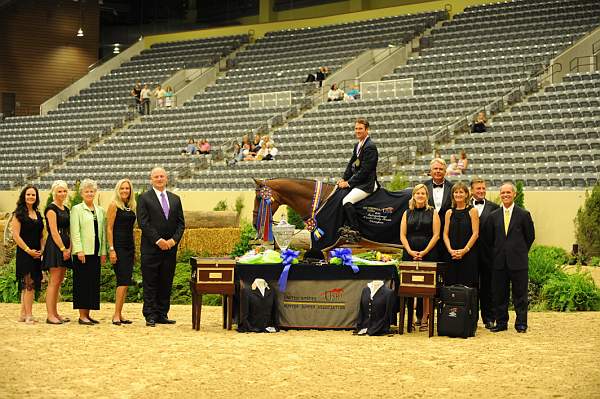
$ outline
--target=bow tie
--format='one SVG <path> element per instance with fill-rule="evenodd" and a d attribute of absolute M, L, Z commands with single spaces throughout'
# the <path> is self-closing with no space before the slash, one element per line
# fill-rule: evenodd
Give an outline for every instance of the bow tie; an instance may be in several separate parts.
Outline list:
<path fill-rule="evenodd" d="M 477 205 L 484 205 L 484 200 L 474 200 L 474 204 Z"/>
<path fill-rule="evenodd" d="M 432 187 L 435 188 L 443 188 L 444 184 L 443 183 L 441 184 L 432 183 Z"/>

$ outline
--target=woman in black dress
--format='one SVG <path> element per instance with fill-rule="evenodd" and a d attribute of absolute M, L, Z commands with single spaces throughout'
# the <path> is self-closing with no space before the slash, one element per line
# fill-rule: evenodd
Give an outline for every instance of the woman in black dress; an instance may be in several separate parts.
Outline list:
<path fill-rule="evenodd" d="M 447 211 L 445 217 L 445 224 L 443 238 L 447 249 L 452 258 L 450 266 L 445 277 L 445 285 L 459 284 L 468 286 L 474 288 L 478 288 L 477 257 L 477 253 L 474 247 L 479 235 L 479 216 L 477 210 L 471 205 L 469 188 L 463 183 L 458 181 L 453 187 L 451 192 L 452 204 L 452 208 Z"/>
<path fill-rule="evenodd" d="M 413 188 L 412 197 L 409 201 L 409 208 L 402 216 L 400 231 L 400 239 L 403 245 L 403 261 L 436 261 L 437 259 L 435 248 L 440 235 L 440 219 L 435 209 L 428 204 L 428 188 L 423 184 L 418 184 Z M 428 328 L 428 318 L 429 300 L 425 297 L 423 307 L 424 311 L 422 317 L 420 330 L 425 332 Z M 412 306 L 410 306 L 408 311 L 412 311 Z"/>
<path fill-rule="evenodd" d="M 20 194 L 11 224 L 12 236 L 17 245 L 16 256 L 16 275 L 18 282 L 18 287 L 21 294 L 21 308 L 19 321 L 31 324 L 36 322 L 32 314 L 32 308 L 35 290 L 40 291 L 42 278 L 41 263 L 42 249 L 44 245 L 43 233 L 44 227 L 42 217 L 38 210 L 39 202 L 39 191 L 34 185 L 27 185 Z"/>
<path fill-rule="evenodd" d="M 122 314 L 123 305 L 127 294 L 128 286 L 132 284 L 132 276 L 135 253 L 134 242 L 133 229 L 136 219 L 135 211 L 136 207 L 134 192 L 130 179 L 121 179 L 116 185 L 113 199 L 110 204 L 107 211 L 107 239 L 109 246 L 109 252 L 110 262 L 113 264 L 117 282 L 115 297 L 115 309 L 112 321 L 113 325 L 130 324 L 133 322 L 124 318 Z"/>
<path fill-rule="evenodd" d="M 49 271 L 50 277 L 46 294 L 47 320 L 47 324 L 62 324 L 71 320 L 69 318 L 60 316 L 57 310 L 57 302 L 59 291 L 67 269 L 71 267 L 70 220 L 70 215 L 69 208 L 64 204 L 67 198 L 68 188 L 67 183 L 61 180 L 57 180 L 52 185 L 51 191 L 53 198 L 53 202 L 46 207 L 45 212 L 46 224 L 48 231 L 48 238 L 45 244 L 42 263 L 42 269 Z"/>

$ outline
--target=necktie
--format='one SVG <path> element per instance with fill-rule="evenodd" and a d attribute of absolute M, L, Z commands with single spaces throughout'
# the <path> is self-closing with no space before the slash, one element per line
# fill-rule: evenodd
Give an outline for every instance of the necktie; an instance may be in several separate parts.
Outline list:
<path fill-rule="evenodd" d="M 476 205 L 482 205 L 484 204 L 484 200 L 475 200 L 474 203 Z"/>
<path fill-rule="evenodd" d="M 507 209 L 505 209 L 504 212 L 504 226 L 506 236 L 508 232 L 508 230 L 510 219 L 510 211 Z"/>
<path fill-rule="evenodd" d="M 168 219 L 169 211 L 169 205 L 167 201 L 166 194 L 163 192 L 162 191 L 160 195 L 161 199 L 161 203 L 162 209 L 166 219 Z"/>

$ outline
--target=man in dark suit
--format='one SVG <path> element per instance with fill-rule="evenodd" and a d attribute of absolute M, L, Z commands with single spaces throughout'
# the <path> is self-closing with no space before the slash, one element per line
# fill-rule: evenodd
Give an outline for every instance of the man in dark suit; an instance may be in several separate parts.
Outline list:
<path fill-rule="evenodd" d="M 478 293 L 482 320 L 486 329 L 491 329 L 494 325 L 494 312 L 492 298 L 491 278 L 492 270 L 492 249 L 488 246 L 486 240 L 482 239 L 477 240 L 478 254 L 479 288 Z M 487 223 L 489 223 L 489 217 L 492 212 L 500 207 L 496 203 L 486 200 L 486 181 L 478 177 L 474 177 L 471 181 L 472 204 L 477 210 L 479 214 L 481 237 L 486 230 Z"/>
<path fill-rule="evenodd" d="M 430 163 L 430 173 L 431 179 L 424 182 L 428 190 L 429 195 L 428 202 L 430 206 L 434 207 L 438 213 L 440 220 L 440 232 L 444 232 L 445 217 L 446 211 L 451 208 L 451 191 L 454 184 L 445 178 L 447 166 L 444 160 L 440 158 L 435 158 Z M 450 262 L 451 258 L 442 239 L 437 242 L 435 249 L 439 262 Z M 423 299 L 418 297 L 417 301 L 416 312 L 417 320 L 421 320 L 423 313 Z"/>
<path fill-rule="evenodd" d="M 176 263 L 177 248 L 184 232 L 185 224 L 181 201 L 178 196 L 166 190 L 168 176 L 164 169 L 157 167 L 152 170 L 151 177 L 152 188 L 139 196 L 137 208 L 138 223 L 142 232 L 141 241 L 141 266 L 144 294 L 143 312 L 147 326 L 153 327 L 157 324 L 174 324 L 175 320 L 169 320 L 167 316 L 170 306 L 170 298 Z"/>
<path fill-rule="evenodd" d="M 510 286 L 512 283 L 512 291 L 513 303 L 516 313 L 515 329 L 520 333 L 525 333 L 527 329 L 528 291 L 528 253 L 535 238 L 534 225 L 530 213 L 514 204 L 514 200 L 516 196 L 516 187 L 508 181 L 501 186 L 500 191 L 501 207 L 490 214 L 486 234 L 488 242 L 493 249 L 492 291 L 495 313 L 496 326 L 491 329 L 492 333 L 507 330 L 509 317 L 508 308 Z"/>
<path fill-rule="evenodd" d="M 355 123 L 355 135 L 359 143 L 355 144 L 351 158 L 346 168 L 342 179 L 337 182 L 338 188 L 343 189 L 350 188 L 349 193 L 343 198 L 342 203 L 344 208 L 345 220 L 347 227 L 341 229 L 341 233 L 346 236 L 352 241 L 360 241 L 360 236 L 357 215 L 353 205 L 358 202 L 366 198 L 375 191 L 378 187 L 376 170 L 378 161 L 378 149 L 369 137 L 369 123 L 366 119 L 360 118 Z"/>

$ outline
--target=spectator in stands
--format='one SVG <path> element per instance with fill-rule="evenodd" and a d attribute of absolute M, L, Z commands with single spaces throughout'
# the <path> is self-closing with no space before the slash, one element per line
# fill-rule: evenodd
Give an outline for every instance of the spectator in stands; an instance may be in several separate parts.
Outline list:
<path fill-rule="evenodd" d="M 150 98 L 152 94 L 151 90 L 148 88 L 148 84 L 144 84 L 143 89 L 142 89 L 140 94 L 141 100 L 142 114 L 145 115 L 150 115 Z"/>
<path fill-rule="evenodd" d="M 259 152 L 263 145 L 263 140 L 262 142 L 261 137 L 257 132 L 254 137 L 251 148 L 252 151 L 254 156 Z"/>
<path fill-rule="evenodd" d="M 195 155 L 197 152 L 197 147 L 193 138 L 189 138 L 186 147 L 181 151 L 182 155 Z"/>
<path fill-rule="evenodd" d="M 199 149 L 198 147 L 199 153 L 201 155 L 209 155 L 211 152 L 211 146 L 207 140 L 206 138 L 205 138 L 200 141 Z"/>
<path fill-rule="evenodd" d="M 174 94 L 173 90 L 171 86 L 166 86 L 165 91 L 165 107 L 170 107 L 174 106 Z"/>
<path fill-rule="evenodd" d="M 328 68 L 325 66 L 321 66 L 316 74 L 316 80 L 318 83 L 318 87 L 322 87 L 322 83 L 326 78 L 329 73 Z"/>
<path fill-rule="evenodd" d="M 166 91 L 160 86 L 162 85 L 157 85 L 155 89 L 152 94 L 157 100 L 156 103 L 157 108 L 161 108 L 164 107 L 165 103 L 165 97 Z"/>
<path fill-rule="evenodd" d="M 32 316 L 32 307 L 36 290 L 40 292 L 42 277 L 41 264 L 42 250 L 44 243 L 43 233 L 44 227 L 43 221 L 38 209 L 40 200 L 38 189 L 32 185 L 26 185 L 20 193 L 11 223 L 12 236 L 17 246 L 16 253 L 16 275 L 21 301 L 21 307 L 19 321 L 28 324 L 33 324 L 37 321 Z"/>
<path fill-rule="evenodd" d="M 328 102 L 333 101 L 339 101 L 343 100 L 345 95 L 344 91 L 338 88 L 337 84 L 334 83 L 330 88 L 329 92 L 328 93 Z"/>
<path fill-rule="evenodd" d="M 457 167 L 461 174 L 465 174 L 467 173 L 468 165 L 468 161 L 466 152 L 462 149 L 460 153 L 460 158 L 457 163 Z"/>
<path fill-rule="evenodd" d="M 242 149 L 239 143 L 238 142 L 234 142 L 232 148 L 232 154 L 231 158 L 228 162 L 228 165 L 231 166 L 235 165 L 239 161 L 243 160 L 243 156 Z"/>
<path fill-rule="evenodd" d="M 142 89 L 141 82 L 137 81 L 131 92 L 131 96 L 135 97 L 136 107 L 139 113 L 142 114 L 141 99 L 141 93 Z"/>
<path fill-rule="evenodd" d="M 246 161 L 251 161 L 255 160 L 255 154 L 256 153 L 252 152 L 252 148 L 250 143 L 244 143 L 242 147 L 242 152 L 243 160 Z"/>
<path fill-rule="evenodd" d="M 477 133 L 481 133 L 486 132 L 486 124 L 487 122 L 486 115 L 485 111 L 480 111 L 482 112 L 479 112 L 472 125 L 471 130 L 472 132 Z"/>
<path fill-rule="evenodd" d="M 70 321 L 69 318 L 60 316 L 57 310 L 57 300 L 61 284 L 64 279 L 67 268 L 72 268 L 71 253 L 70 224 L 70 214 L 69 209 L 65 204 L 68 192 L 68 187 L 66 182 L 62 180 L 57 180 L 51 185 L 51 190 L 53 202 L 45 208 L 46 225 L 48 230 L 48 237 L 45 244 L 42 265 L 42 270 L 49 270 L 50 278 L 47 289 L 46 296 L 47 317 L 46 323 L 56 325 L 65 323 Z"/>
<path fill-rule="evenodd" d="M 135 254 L 134 237 L 133 229 L 136 219 L 136 204 L 134 192 L 130 179 L 122 179 L 117 182 L 111 203 L 109 204 L 107 212 L 107 240 L 109 247 L 109 257 L 110 261 L 113 266 L 116 277 L 115 308 L 112 320 L 113 325 L 131 324 L 132 322 L 124 318 L 122 314 L 122 309 L 127 294 L 128 286 L 132 285 L 132 277 Z"/>
<path fill-rule="evenodd" d="M 274 146 L 274 143 L 269 140 L 269 136 L 263 136 L 264 143 L 262 147 L 256 156 L 256 160 L 273 160 L 277 154 L 278 153 L 278 149 Z"/>
<path fill-rule="evenodd" d="M 241 146 L 243 150 L 244 145 L 247 144 L 251 147 L 250 148 L 252 147 L 251 140 L 250 142 L 249 135 L 245 135 L 242 137 L 242 141 Z"/>
<path fill-rule="evenodd" d="M 450 161 L 446 169 L 446 174 L 450 176 L 456 176 L 461 174 L 461 170 L 459 169 L 456 157 L 453 153 L 450 157 Z"/>
<path fill-rule="evenodd" d="M 80 192 L 84 202 L 73 206 L 70 222 L 70 227 L 73 251 L 76 255 L 73 259 L 73 308 L 79 310 L 79 324 L 91 326 L 99 323 L 90 316 L 90 310 L 100 310 L 100 289 L 101 265 L 105 263 L 107 253 L 106 228 L 106 213 L 104 209 L 94 203 L 98 188 L 95 181 L 85 178 L 80 184 Z"/>
<path fill-rule="evenodd" d="M 345 98 L 347 100 L 356 100 L 360 99 L 360 93 L 359 89 L 357 85 L 353 85 L 352 88 L 347 94 Z"/>

